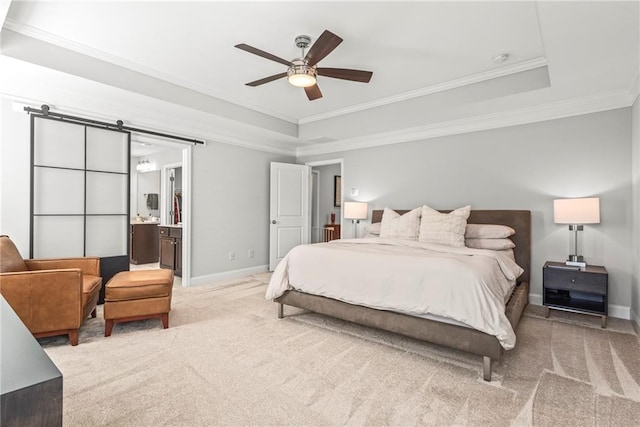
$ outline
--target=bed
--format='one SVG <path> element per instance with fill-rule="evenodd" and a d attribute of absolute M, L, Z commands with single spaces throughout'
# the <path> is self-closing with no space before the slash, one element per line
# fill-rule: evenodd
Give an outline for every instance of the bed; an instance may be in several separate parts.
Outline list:
<path fill-rule="evenodd" d="M 408 336 L 420 340 L 464 351 L 482 356 L 483 375 L 484 381 L 491 381 L 491 370 L 492 362 L 500 359 L 507 349 L 513 346 L 505 345 L 507 338 L 475 328 L 435 316 L 423 317 L 395 311 L 388 308 L 382 309 L 369 307 L 295 289 L 287 289 L 277 294 L 274 300 L 278 305 L 278 318 L 284 318 L 284 305 L 293 306 L 358 324 Z M 531 212 L 523 210 L 472 210 L 467 221 L 470 224 L 501 224 L 514 228 L 515 234 L 509 237 L 514 243 L 513 253 L 516 264 L 524 270 L 514 281 L 515 285 L 509 292 L 499 311 L 504 307 L 504 313 L 496 314 L 509 324 L 511 332 L 516 331 L 522 312 L 528 301 L 530 269 L 531 265 Z M 374 210 L 372 214 L 372 224 L 381 222 L 383 211 Z M 405 214 L 407 210 L 395 210 L 399 214 Z M 512 339 L 515 345 L 515 334 Z M 451 211 L 439 211 L 445 213 Z"/>

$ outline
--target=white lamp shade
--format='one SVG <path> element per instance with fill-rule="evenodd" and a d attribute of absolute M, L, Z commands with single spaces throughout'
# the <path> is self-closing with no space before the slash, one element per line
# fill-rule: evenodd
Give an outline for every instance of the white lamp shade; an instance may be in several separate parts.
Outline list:
<path fill-rule="evenodd" d="M 368 215 L 368 204 L 364 202 L 344 202 L 344 219 L 366 219 Z"/>
<path fill-rule="evenodd" d="M 554 200 L 554 222 L 560 224 L 591 224 L 600 223 L 600 209 L 599 198 L 577 198 L 575 199 L 558 199 Z"/>

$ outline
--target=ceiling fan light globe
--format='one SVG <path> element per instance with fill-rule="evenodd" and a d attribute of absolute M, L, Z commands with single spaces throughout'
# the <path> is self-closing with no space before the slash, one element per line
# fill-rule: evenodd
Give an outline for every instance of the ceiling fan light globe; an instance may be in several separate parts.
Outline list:
<path fill-rule="evenodd" d="M 313 75 L 307 74 L 290 74 L 288 78 L 289 83 L 297 87 L 310 87 L 316 84 L 316 79 Z"/>

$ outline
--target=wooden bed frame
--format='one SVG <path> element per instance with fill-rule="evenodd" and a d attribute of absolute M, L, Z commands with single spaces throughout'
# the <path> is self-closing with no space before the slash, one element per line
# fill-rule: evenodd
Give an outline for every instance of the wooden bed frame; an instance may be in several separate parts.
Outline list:
<path fill-rule="evenodd" d="M 274 300 L 278 303 L 278 318 L 284 318 L 283 305 L 286 304 L 362 325 L 396 333 L 432 343 L 469 352 L 483 357 L 483 376 L 485 381 L 491 381 L 491 363 L 501 357 L 505 351 L 496 337 L 471 328 L 408 315 L 351 304 L 325 297 L 308 294 L 295 290 L 290 290 Z M 471 212 L 468 223 L 483 224 L 501 224 L 509 226 L 516 230 L 516 234 L 510 237 L 515 244 L 514 252 L 517 264 L 523 268 L 524 272 L 518 279 L 517 284 L 506 307 L 506 314 L 515 332 L 524 308 L 528 303 L 529 285 L 531 265 L 531 212 L 524 210 L 476 210 Z M 372 214 L 372 223 L 381 222 L 382 210 L 374 210 Z M 402 215 L 408 210 L 395 210 Z"/>

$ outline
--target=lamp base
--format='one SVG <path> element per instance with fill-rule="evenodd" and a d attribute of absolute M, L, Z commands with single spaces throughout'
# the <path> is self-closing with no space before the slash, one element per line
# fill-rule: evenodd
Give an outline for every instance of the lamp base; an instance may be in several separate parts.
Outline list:
<path fill-rule="evenodd" d="M 570 266 L 582 267 L 583 268 L 587 266 L 586 262 L 577 261 L 573 261 L 567 260 L 565 263 L 565 265 Z"/>
<path fill-rule="evenodd" d="M 354 229 L 354 238 L 358 238 L 358 225 L 360 221 L 359 219 L 352 219 L 352 221 Z"/>
<path fill-rule="evenodd" d="M 568 266 L 586 267 L 587 264 L 584 260 L 583 256 L 579 255 L 569 255 L 567 261 L 564 263 Z"/>

